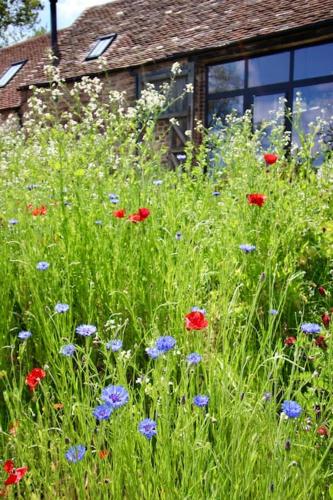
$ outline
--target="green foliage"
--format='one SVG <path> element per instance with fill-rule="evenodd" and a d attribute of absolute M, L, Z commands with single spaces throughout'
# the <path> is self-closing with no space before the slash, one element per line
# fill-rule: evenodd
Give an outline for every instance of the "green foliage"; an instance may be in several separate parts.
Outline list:
<path fill-rule="evenodd" d="M 267 168 L 258 149 L 258 138 L 251 133 L 247 119 L 230 124 L 230 129 L 216 139 L 217 157 L 224 159 L 224 166 L 204 176 L 212 137 L 205 138 L 201 147 L 189 144 L 186 163 L 171 173 L 160 164 L 163 150 L 154 140 L 155 119 L 161 103 L 147 95 L 144 102 L 127 111 L 122 96 L 111 93 L 106 105 L 97 103 L 99 83 L 87 81 L 83 84 L 91 98 L 86 107 L 72 108 L 67 121 L 38 95 L 33 102 L 24 130 L 10 132 L 8 126 L 0 139 L 0 215 L 0 277 L 1 441 L 2 459 L 14 458 L 16 466 L 28 465 L 29 471 L 19 484 L 8 488 L 9 497 L 28 498 L 202 499 L 327 498 L 332 494 L 332 438 L 319 436 L 316 431 L 320 424 L 332 428 L 332 396 L 330 384 L 333 355 L 329 331 L 325 332 L 328 349 L 322 349 L 299 330 L 302 322 L 321 322 L 321 314 L 332 306 L 332 213 L 331 164 L 328 158 L 319 176 L 309 167 L 305 175 L 299 175 L 281 149 L 279 162 Z M 129 403 L 97 426 L 91 410 L 98 404 L 102 387 L 110 384 L 123 384 L 131 394 Z M 178 347 L 153 362 L 144 351 L 161 335 L 173 335 Z M 195 305 L 207 309 L 208 329 L 187 332 L 183 318 Z M 114 209 L 125 208 L 128 214 L 148 206 L 151 216 L 137 224 L 113 216 Z M 282 400 L 294 399 L 304 407 L 300 418 L 286 420 L 280 414 Z M 157 420 L 157 437 L 150 442 L 137 431 L 139 421 L 147 416 Z M 24 378 L 33 367 L 44 367 L 47 374 L 33 393 L 28 391 Z M 69 446 L 81 443 L 88 448 L 82 463 L 68 464 L 64 455 Z M 98 337 L 82 339 L 75 334 L 75 326 L 85 323 L 97 325 Z M 250 206 L 245 195 L 258 192 L 268 196 L 264 207 Z M 124 340 L 124 350 L 115 354 L 106 350 L 105 343 L 113 337 Z M 192 400 L 196 394 L 207 394 L 210 398 L 208 410 L 193 407 Z M 73 359 L 60 355 L 60 348 L 71 341 L 78 347 Z M 201 364 L 189 368 L 185 357 L 192 351 L 204 355 Z M 70 311 L 61 315 L 54 312 L 56 302 L 69 303 Z M 47 206 L 47 215 L 32 216 L 30 206 Z M 256 251 L 245 255 L 238 246 L 244 243 L 256 244 Z M 25 342 L 16 338 L 19 330 L 30 330 L 33 336 Z M 53 104 L 64 94 L 61 86 L 52 87 Z M 294 347 L 285 347 L 283 340 L 290 335 L 298 337 Z M 46 272 L 36 270 L 37 262 L 44 260 L 51 264 Z M 116 193 L 121 201 L 113 206 L 108 194 Z M 318 285 L 326 286 L 326 296 L 318 294 Z M 101 450 L 109 451 L 105 459 L 98 457 Z M 8 223 L 13 217 L 19 224 Z"/>
<path fill-rule="evenodd" d="M 0 0 L 0 46 L 6 45 L 8 42 L 16 40 L 15 31 L 16 29 L 16 36 L 19 32 L 19 37 L 22 37 L 25 30 L 33 28 L 37 23 L 40 10 L 43 8 L 43 4 L 41 0 Z"/>

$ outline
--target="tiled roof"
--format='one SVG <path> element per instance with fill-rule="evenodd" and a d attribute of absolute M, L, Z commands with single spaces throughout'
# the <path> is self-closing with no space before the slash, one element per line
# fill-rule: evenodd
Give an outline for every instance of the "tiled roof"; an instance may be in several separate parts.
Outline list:
<path fill-rule="evenodd" d="M 170 57 L 182 53 L 189 53 L 208 48 L 216 48 L 239 41 L 292 29 L 327 20 L 333 20 L 333 0 L 116 0 L 109 3 L 87 9 L 67 31 L 60 45 L 62 57 L 60 64 L 61 75 L 65 78 L 100 72 L 98 60 L 85 61 L 86 56 L 98 37 L 112 33 L 119 34 L 116 39 L 104 54 L 109 70 L 136 66 Z M 35 82 L 40 82 L 44 80 L 40 64 L 35 76 Z"/>
<path fill-rule="evenodd" d="M 49 45 L 49 39 L 47 35 L 40 35 L 32 38 L 26 41 L 4 48 L 0 49 L 0 76 L 13 64 L 20 61 L 27 60 L 26 64 L 21 69 L 7 85 L 0 89 L 0 109 L 15 108 L 20 106 L 21 102 L 21 93 L 18 88 L 28 75 L 30 75 L 37 63 L 42 57 L 46 49 Z"/>

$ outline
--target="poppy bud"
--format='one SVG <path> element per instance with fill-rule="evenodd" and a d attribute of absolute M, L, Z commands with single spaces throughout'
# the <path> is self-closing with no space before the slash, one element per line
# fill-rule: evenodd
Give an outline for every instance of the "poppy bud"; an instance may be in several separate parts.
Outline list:
<path fill-rule="evenodd" d="M 319 436 L 328 437 L 329 433 L 328 429 L 325 425 L 321 425 L 323 426 L 318 427 L 316 432 Z"/>
<path fill-rule="evenodd" d="M 318 289 L 319 294 L 323 296 L 327 295 L 326 294 L 326 290 L 323 286 L 319 286 Z"/>
<path fill-rule="evenodd" d="M 295 338 L 297 337 L 291 336 L 289 337 L 287 337 L 284 341 L 284 345 L 288 346 L 289 347 L 295 344 L 297 339 Z"/>
<path fill-rule="evenodd" d="M 322 321 L 325 327 L 328 328 L 330 323 L 330 316 L 326 313 L 324 313 L 321 318 L 322 318 Z"/>

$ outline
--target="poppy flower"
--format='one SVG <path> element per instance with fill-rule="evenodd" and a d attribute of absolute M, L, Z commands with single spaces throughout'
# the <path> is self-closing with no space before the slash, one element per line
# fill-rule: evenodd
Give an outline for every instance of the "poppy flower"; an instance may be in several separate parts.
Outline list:
<path fill-rule="evenodd" d="M 326 290 L 323 286 L 319 286 L 318 289 L 319 294 L 323 296 L 327 295 L 326 294 Z"/>
<path fill-rule="evenodd" d="M 322 318 L 322 321 L 325 327 L 328 328 L 330 323 L 330 316 L 326 313 L 324 313 L 321 318 Z"/>
<path fill-rule="evenodd" d="M 137 212 L 129 216 L 128 218 L 130 221 L 135 223 L 144 221 L 150 214 L 150 210 L 147 208 L 139 208 Z"/>
<path fill-rule="evenodd" d="M 266 195 L 258 193 L 254 193 L 252 194 L 248 194 L 247 197 L 248 203 L 251 205 L 256 205 L 260 207 L 262 207 L 264 204 L 267 198 Z"/>
<path fill-rule="evenodd" d="M 11 474 L 13 471 L 15 467 L 13 460 L 10 460 L 10 459 L 6 461 L 3 466 L 4 471 L 8 474 Z"/>
<path fill-rule="evenodd" d="M 321 425 L 323 426 L 318 427 L 316 433 L 317 431 L 317 434 L 324 437 L 328 437 L 329 433 L 328 429 L 325 425 Z"/>
<path fill-rule="evenodd" d="M 35 390 L 40 381 L 41 380 L 46 376 L 46 372 L 43 369 L 39 368 L 33 368 L 26 377 L 25 382 L 28 386 L 31 391 Z"/>
<path fill-rule="evenodd" d="M 272 154 L 266 153 L 268 154 L 264 154 L 264 159 L 267 165 L 270 165 L 275 164 L 278 159 L 278 156 L 276 154 Z"/>
<path fill-rule="evenodd" d="M 32 212 L 31 212 L 33 216 L 37 216 L 46 215 L 47 213 L 47 208 L 43 205 L 39 206 L 41 207 L 37 207 L 32 210 Z"/>
<path fill-rule="evenodd" d="M 124 209 L 120 209 L 118 210 L 117 210 L 113 212 L 113 216 L 117 218 L 124 218 L 125 216 L 125 211 Z"/>
<path fill-rule="evenodd" d="M 101 459 L 105 459 L 108 455 L 110 453 L 106 450 L 100 450 L 98 456 L 99 454 L 99 458 Z"/>
<path fill-rule="evenodd" d="M 284 345 L 288 346 L 289 347 L 295 344 L 297 339 L 295 338 L 297 337 L 291 336 L 289 337 L 287 337 L 284 341 Z"/>
<path fill-rule="evenodd" d="M 186 325 L 186 329 L 189 330 L 200 330 L 205 328 L 208 326 L 208 322 L 206 319 L 204 314 L 200 311 L 192 311 L 192 312 L 186 315 L 185 317 Z"/>
<path fill-rule="evenodd" d="M 314 338 L 314 342 L 316 346 L 322 348 L 320 349 L 326 350 L 328 346 L 327 345 L 325 339 L 325 338 L 322 334 L 315 339 Z"/>
<path fill-rule="evenodd" d="M 64 408 L 64 404 L 62 403 L 55 403 L 54 402 L 53 407 L 56 410 L 60 410 Z"/>
<path fill-rule="evenodd" d="M 24 476 L 27 472 L 28 471 L 28 467 L 20 467 L 22 468 L 13 469 L 11 473 L 9 475 L 4 484 L 7 486 L 9 485 L 18 483 Z"/>

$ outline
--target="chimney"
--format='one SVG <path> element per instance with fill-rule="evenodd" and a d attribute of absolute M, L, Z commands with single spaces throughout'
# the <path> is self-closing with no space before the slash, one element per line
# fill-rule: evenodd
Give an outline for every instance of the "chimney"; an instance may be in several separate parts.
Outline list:
<path fill-rule="evenodd" d="M 57 0 L 50 0 L 50 4 L 51 26 L 51 47 L 53 55 L 58 59 L 55 59 L 55 64 L 58 64 L 59 60 L 59 49 L 58 45 L 57 26 Z"/>

